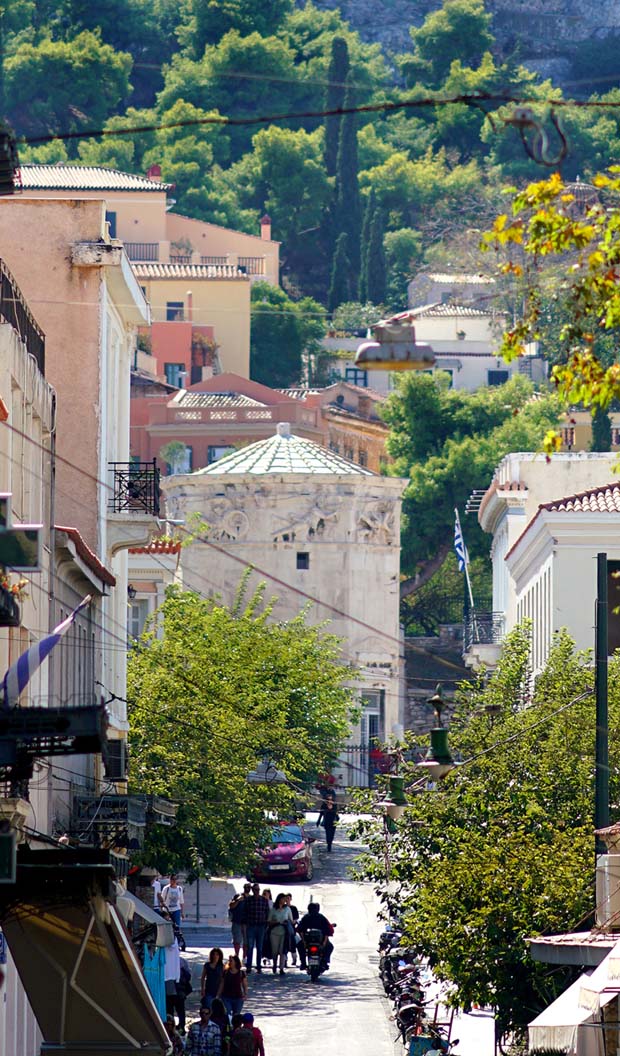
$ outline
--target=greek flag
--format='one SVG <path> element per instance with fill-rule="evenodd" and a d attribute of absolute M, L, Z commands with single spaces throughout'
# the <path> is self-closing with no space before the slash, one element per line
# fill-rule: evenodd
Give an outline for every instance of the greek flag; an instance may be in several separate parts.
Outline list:
<path fill-rule="evenodd" d="M 454 548 L 456 553 L 459 571 L 463 573 L 469 560 L 461 529 L 458 513 L 455 510 Z"/>
<path fill-rule="evenodd" d="M 17 706 L 21 694 L 33 675 L 67 631 L 72 625 L 78 613 L 90 603 L 91 599 L 90 595 L 83 599 L 76 609 L 47 636 L 36 643 L 20 656 L 16 662 L 7 670 L 3 682 L 3 688 L 2 707 L 7 708 Z"/>

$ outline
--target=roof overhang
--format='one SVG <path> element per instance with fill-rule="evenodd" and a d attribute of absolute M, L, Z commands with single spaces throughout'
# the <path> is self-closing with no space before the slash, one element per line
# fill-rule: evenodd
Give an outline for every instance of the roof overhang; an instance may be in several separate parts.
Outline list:
<path fill-rule="evenodd" d="M 44 1038 L 43 1052 L 82 1056 L 128 1056 L 139 1053 L 143 1056 L 165 1056 L 169 1051 L 169 1039 L 145 981 L 140 964 L 115 901 L 113 890 L 114 871 L 105 853 L 86 849 L 34 851 L 24 848 L 19 851 L 16 884 L 0 886 L 0 921 L 13 959 Z"/>
<path fill-rule="evenodd" d="M 544 963 L 591 967 L 597 967 L 612 950 L 618 940 L 617 933 L 580 932 L 546 936 L 539 936 L 527 939 L 532 959 Z"/>

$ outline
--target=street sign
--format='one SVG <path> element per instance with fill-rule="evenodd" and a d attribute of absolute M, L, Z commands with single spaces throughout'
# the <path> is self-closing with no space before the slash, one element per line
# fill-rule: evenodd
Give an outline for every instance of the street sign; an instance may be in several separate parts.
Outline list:
<path fill-rule="evenodd" d="M 14 884 L 16 881 L 16 837 L 14 831 L 0 833 L 0 884 Z"/>

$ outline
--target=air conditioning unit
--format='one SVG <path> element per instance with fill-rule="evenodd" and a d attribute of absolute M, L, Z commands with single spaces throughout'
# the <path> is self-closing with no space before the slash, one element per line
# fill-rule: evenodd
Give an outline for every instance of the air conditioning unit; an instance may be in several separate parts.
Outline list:
<path fill-rule="evenodd" d="M 596 926 L 607 931 L 620 931 L 620 854 L 606 854 L 598 856 L 596 868 Z"/>
<path fill-rule="evenodd" d="M 107 741 L 104 747 L 103 758 L 106 777 L 110 780 L 117 782 L 126 780 L 128 772 L 128 764 L 127 741 L 123 739 L 115 739 Z"/>

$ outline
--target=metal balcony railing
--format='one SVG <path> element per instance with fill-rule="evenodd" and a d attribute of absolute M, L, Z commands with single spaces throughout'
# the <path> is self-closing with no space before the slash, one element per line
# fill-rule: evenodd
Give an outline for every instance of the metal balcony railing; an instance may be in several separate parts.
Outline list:
<path fill-rule="evenodd" d="M 244 257 L 238 256 L 238 265 L 240 269 L 245 269 L 246 273 L 252 275 L 260 275 L 264 274 L 264 257 Z"/>
<path fill-rule="evenodd" d="M 98 847 L 123 847 L 129 849 L 136 849 L 143 844 L 147 821 L 147 804 L 144 796 L 112 795 L 78 795 L 74 796 L 70 834 L 83 844 Z"/>
<path fill-rule="evenodd" d="M 186 254 L 170 253 L 170 264 L 182 264 L 184 265 L 192 263 L 192 254 Z"/>
<path fill-rule="evenodd" d="M 159 242 L 152 243 L 124 242 L 124 246 L 127 254 L 130 260 L 145 262 L 159 260 Z"/>
<path fill-rule="evenodd" d="M 222 266 L 228 264 L 228 258 L 225 256 L 209 256 L 201 255 L 201 264 L 205 265 Z"/>
<path fill-rule="evenodd" d="M 160 511 L 160 473 L 155 457 L 151 462 L 109 463 L 109 467 L 113 474 L 113 487 L 108 506 L 111 512 L 120 513 L 125 512 L 147 514 L 158 518 Z"/>
<path fill-rule="evenodd" d="M 33 317 L 19 288 L 13 276 L 4 261 L 0 259 L 0 319 L 12 326 L 24 343 L 28 352 L 34 357 L 41 373 L 45 374 L 45 336 Z"/>
<path fill-rule="evenodd" d="M 468 611 L 464 617 L 464 651 L 466 652 L 475 645 L 487 645 L 498 644 L 502 641 L 505 631 L 505 615 L 500 612 L 490 612 Z"/>

